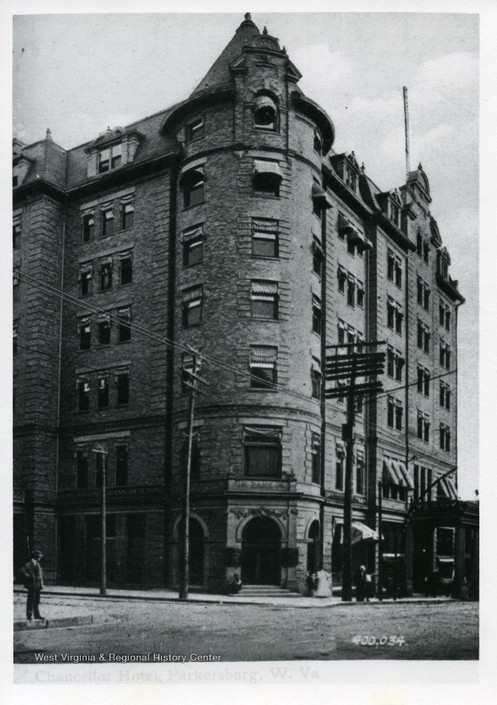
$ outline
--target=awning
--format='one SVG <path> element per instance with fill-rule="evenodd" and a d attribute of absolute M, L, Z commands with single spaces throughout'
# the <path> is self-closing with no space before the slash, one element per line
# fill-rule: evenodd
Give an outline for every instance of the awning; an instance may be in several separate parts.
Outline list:
<path fill-rule="evenodd" d="M 338 218 L 338 230 L 340 234 L 346 234 L 352 231 L 353 229 L 351 224 L 348 220 L 343 214 L 339 213 Z"/>
<path fill-rule="evenodd" d="M 312 196 L 313 200 L 319 204 L 323 208 L 331 208 L 332 205 L 328 196 L 325 191 L 320 185 L 313 181 L 312 188 Z"/>
<path fill-rule="evenodd" d="M 409 475 L 408 471 L 404 462 L 400 461 L 393 461 L 395 465 L 396 470 L 401 479 L 401 484 L 408 488 L 412 490 L 414 489 L 414 485 Z"/>
<path fill-rule="evenodd" d="M 366 237 L 361 231 L 351 228 L 348 235 L 349 239 L 359 248 L 364 250 L 365 249 L 370 249 L 373 247 L 373 243 L 368 239 Z"/>
<path fill-rule="evenodd" d="M 446 477 L 448 478 L 445 478 L 445 482 L 449 492 L 449 496 L 454 499 L 458 499 L 458 494 L 455 485 L 454 481 L 450 478 Z"/>
<path fill-rule="evenodd" d="M 274 101 L 268 96 L 262 95 L 263 96 L 258 96 L 256 100 L 256 105 L 257 109 L 261 108 L 262 107 L 270 107 L 275 110 L 276 110 L 276 106 Z"/>
<path fill-rule="evenodd" d="M 280 170 L 279 163 L 274 161 L 254 159 L 254 174 L 271 174 L 277 176 L 281 179 L 282 175 Z"/>
<path fill-rule="evenodd" d="M 393 467 L 393 463 L 389 460 L 384 458 L 383 461 L 383 482 L 396 485 L 400 483 L 397 475 Z"/>
<path fill-rule="evenodd" d="M 352 544 L 358 543 L 361 540 L 365 540 L 369 539 L 378 540 L 378 532 L 359 521 L 352 521 Z M 339 518 L 335 518 L 335 526 L 343 526 L 344 521 L 341 517 Z M 341 543 L 343 543 L 343 531 L 341 534 Z"/>

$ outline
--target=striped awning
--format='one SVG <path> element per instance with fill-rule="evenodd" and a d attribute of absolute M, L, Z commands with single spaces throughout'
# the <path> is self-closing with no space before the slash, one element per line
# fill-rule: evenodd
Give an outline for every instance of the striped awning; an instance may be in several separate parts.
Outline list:
<path fill-rule="evenodd" d="M 278 225 L 279 225 L 277 220 L 264 219 L 258 218 L 252 218 L 252 228 L 254 232 L 261 233 L 278 233 Z"/>
<path fill-rule="evenodd" d="M 391 460 L 384 458 L 383 461 L 383 482 L 390 484 L 399 485 L 399 479 L 397 474 L 394 468 Z"/>
<path fill-rule="evenodd" d="M 253 294 L 264 295 L 272 295 L 277 294 L 278 290 L 278 282 L 262 281 L 252 281 L 252 288 L 251 290 Z"/>

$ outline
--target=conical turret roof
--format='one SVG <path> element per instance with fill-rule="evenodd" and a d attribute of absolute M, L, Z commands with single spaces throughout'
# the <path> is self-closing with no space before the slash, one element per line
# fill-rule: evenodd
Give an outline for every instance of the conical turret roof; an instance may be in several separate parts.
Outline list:
<path fill-rule="evenodd" d="M 260 35 L 260 31 L 251 19 L 250 13 L 246 13 L 244 21 L 241 23 L 232 39 L 198 85 L 191 94 L 192 96 L 201 91 L 231 82 L 230 65 L 241 55 L 243 46 L 250 44 L 255 37 Z"/>

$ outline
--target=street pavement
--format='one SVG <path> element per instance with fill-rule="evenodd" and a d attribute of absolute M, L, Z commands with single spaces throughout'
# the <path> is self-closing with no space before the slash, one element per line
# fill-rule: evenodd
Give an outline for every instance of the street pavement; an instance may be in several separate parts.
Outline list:
<path fill-rule="evenodd" d="M 67 593 L 63 595 L 44 593 L 41 605 L 43 615 L 56 626 L 56 619 L 92 616 L 91 622 L 50 629 L 16 631 L 14 661 L 18 663 L 35 663 L 41 659 L 53 659 L 56 663 L 93 657 L 98 660 L 122 663 L 137 657 L 146 660 L 170 663 L 202 659 L 213 662 L 246 661 L 368 659 L 478 659 L 478 603 L 447 600 L 405 600 L 364 603 L 343 603 L 337 598 L 326 598 L 327 602 L 311 598 L 274 598 L 270 604 L 231 602 L 232 598 L 220 596 L 193 596 L 189 602 L 178 601 L 174 593 L 167 598 L 148 593 L 148 599 L 133 598 L 124 594 L 117 598 L 95 596 L 95 590 L 83 594 Z M 15 618 L 22 618 L 25 595 L 21 592 L 15 594 Z"/>

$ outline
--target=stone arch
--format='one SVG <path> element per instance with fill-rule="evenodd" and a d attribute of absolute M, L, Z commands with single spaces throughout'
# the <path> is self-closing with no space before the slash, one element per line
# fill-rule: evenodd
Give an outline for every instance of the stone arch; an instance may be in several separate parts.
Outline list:
<path fill-rule="evenodd" d="M 203 530 L 205 540 L 209 540 L 209 531 L 208 526 L 204 519 L 197 514 L 191 511 L 190 516 L 190 520 L 195 519 L 199 523 Z M 173 526 L 173 539 L 177 541 L 180 537 L 180 526 L 182 518 L 180 514 L 176 519 Z"/>
<path fill-rule="evenodd" d="M 277 585 L 281 584 L 281 541 L 282 537 L 280 525 L 274 518 L 267 516 L 254 516 L 245 523 L 242 535 L 241 575 L 243 583 L 252 584 Z"/>
<path fill-rule="evenodd" d="M 321 527 L 318 519 L 314 518 L 309 524 L 307 528 L 307 571 L 312 573 L 316 572 L 320 569 L 321 555 Z"/>
<path fill-rule="evenodd" d="M 243 532 L 247 524 L 255 517 L 266 517 L 277 523 L 281 533 L 281 539 L 284 544 L 288 539 L 286 525 L 281 521 L 280 517 L 259 510 L 258 512 L 249 514 L 241 520 L 236 528 L 235 537 L 237 544 L 242 541 Z"/>

